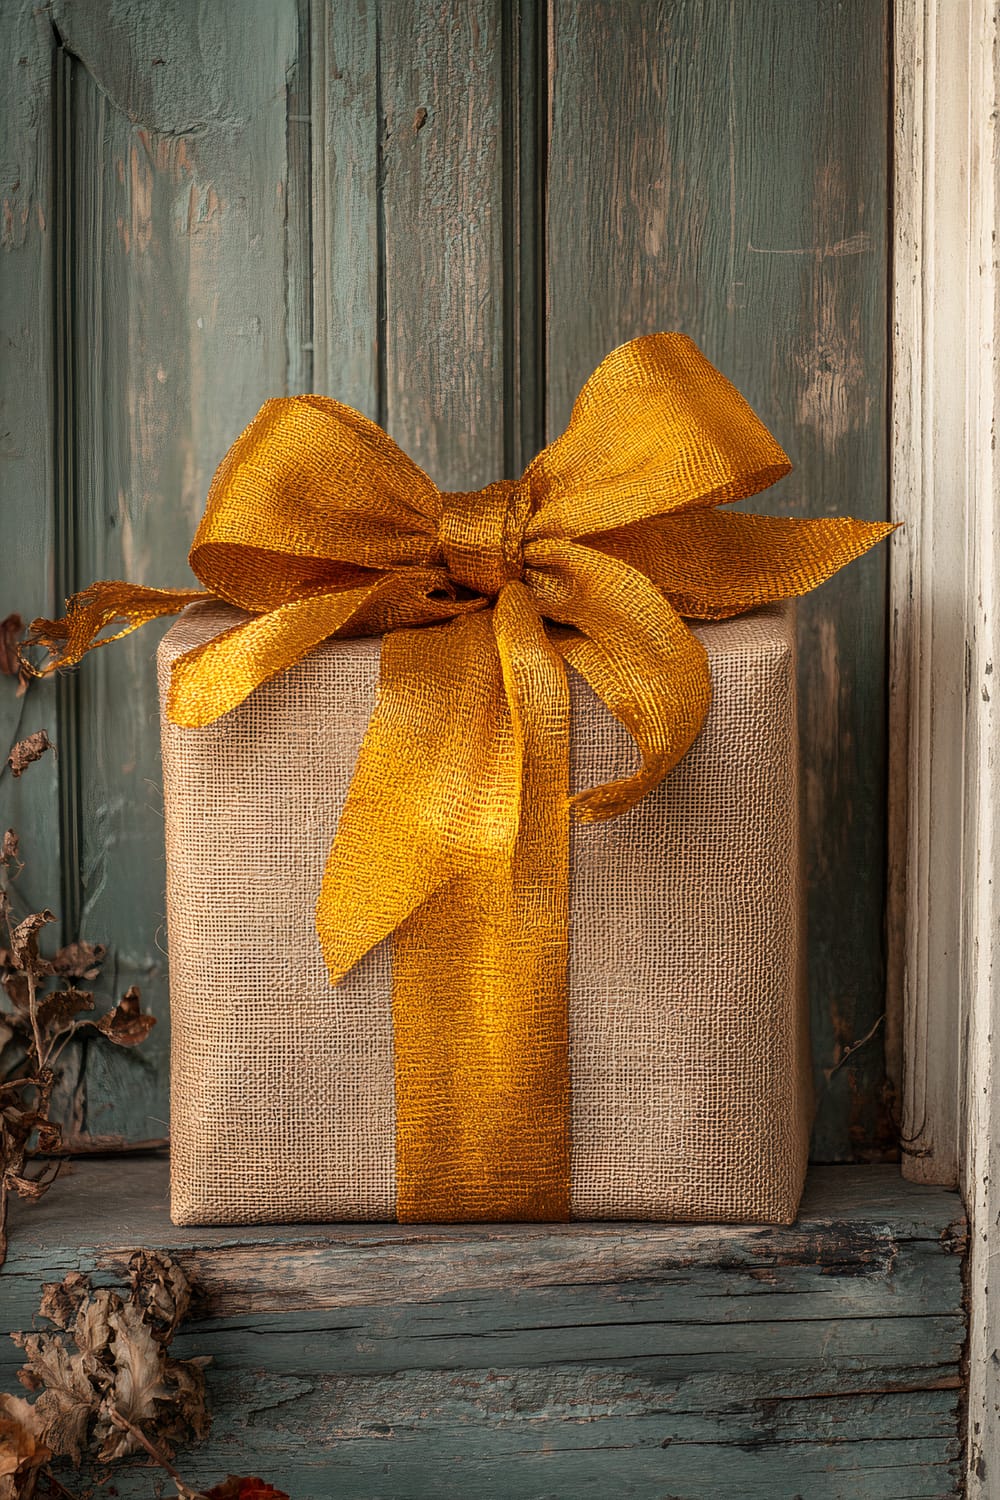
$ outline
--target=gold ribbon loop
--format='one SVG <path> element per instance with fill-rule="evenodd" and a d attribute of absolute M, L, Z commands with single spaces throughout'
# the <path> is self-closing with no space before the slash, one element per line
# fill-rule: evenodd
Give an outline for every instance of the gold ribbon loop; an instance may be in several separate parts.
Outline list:
<path fill-rule="evenodd" d="M 531 462 L 523 477 L 531 488 L 533 513 L 527 527 L 526 538 L 577 539 L 679 510 L 727 503 L 757 493 L 791 471 L 790 460 L 733 386 L 714 368 L 689 338 L 679 334 L 655 334 L 633 340 L 612 352 L 588 380 L 575 403 L 566 431 Z"/>
<path fill-rule="evenodd" d="M 709 708 L 710 685 L 706 654 L 681 617 L 719 618 L 812 588 L 893 528 L 841 518 L 799 522 L 720 512 L 718 506 L 756 493 L 789 471 L 788 457 L 729 383 L 682 334 L 656 334 L 634 340 L 609 354 L 582 389 L 565 432 L 536 457 L 518 481 L 502 480 L 474 493 L 442 493 L 384 432 L 358 413 L 324 397 L 270 400 L 234 444 L 217 471 L 189 559 L 206 590 L 253 616 L 175 662 L 167 712 L 179 724 L 209 724 L 330 636 L 384 633 L 380 686 L 319 894 L 316 925 L 334 983 L 378 942 L 392 935 L 397 1098 L 397 1183 L 399 1219 L 560 1218 L 569 1214 L 569 1090 L 566 997 L 570 812 L 585 821 L 616 816 L 652 790 L 691 745 Z M 53 666 L 74 664 L 118 620 L 127 631 L 207 595 L 103 582 L 73 598 L 65 620 L 35 620 L 30 640 L 50 647 Z M 569 798 L 569 701 L 564 662 L 581 673 L 634 737 L 642 760 L 636 773 Z"/>

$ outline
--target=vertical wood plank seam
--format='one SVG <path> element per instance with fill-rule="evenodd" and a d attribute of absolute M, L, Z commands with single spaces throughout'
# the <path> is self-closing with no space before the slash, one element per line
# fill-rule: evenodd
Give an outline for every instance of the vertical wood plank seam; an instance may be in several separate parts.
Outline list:
<path fill-rule="evenodd" d="M 51 268 L 53 311 L 54 429 L 54 555 L 53 574 L 56 612 L 78 585 L 78 533 L 76 508 L 77 438 L 75 427 L 75 225 L 73 163 L 74 60 L 57 28 L 53 22 L 52 138 L 53 226 L 51 240 Z M 56 740 L 60 765 L 58 805 L 59 844 L 61 849 L 59 899 L 62 942 L 78 937 L 83 900 L 80 879 L 81 819 L 78 680 L 75 674 L 59 675 L 56 685 Z"/>
<path fill-rule="evenodd" d="M 548 61 L 549 0 L 530 0 L 530 28 L 526 28 L 528 56 L 522 47 L 521 74 L 532 78 L 532 90 L 526 101 L 530 157 L 524 158 L 521 186 L 520 220 L 531 225 L 531 236 L 521 238 L 521 283 L 531 287 L 531 298 L 522 297 L 520 335 L 522 408 L 529 414 L 524 425 L 521 461 L 525 465 L 546 442 L 547 283 L 546 268 L 546 236 L 549 150 Z"/>
<path fill-rule="evenodd" d="M 891 560 L 887 559 L 888 583 L 885 606 L 885 638 L 889 646 L 885 690 L 890 752 L 886 759 L 884 789 L 886 813 L 885 846 L 886 872 L 886 898 L 884 919 L 885 997 L 884 1039 L 890 1116 L 898 1135 L 902 1131 L 903 1030 L 903 992 L 905 953 L 905 883 L 902 863 L 906 842 L 907 813 L 905 792 L 895 756 L 904 764 L 907 715 L 905 674 L 899 673 L 892 648 L 898 604 L 893 597 Z M 899 44 L 892 6 L 887 12 L 887 78 L 888 106 L 886 114 L 887 210 L 886 389 L 892 394 L 901 362 L 895 342 L 895 309 L 893 291 L 897 257 L 895 214 L 897 167 L 894 145 L 897 113 L 900 103 L 897 50 Z M 888 460 L 886 519 L 893 519 L 892 463 L 893 445 L 893 406 L 891 395 L 885 410 L 885 441 Z M 894 750 L 894 723 L 899 737 Z"/>
<path fill-rule="evenodd" d="M 53 544 L 52 581 L 54 614 L 79 586 L 78 465 L 78 435 L 76 423 L 77 329 L 77 232 L 74 170 L 75 72 L 79 64 L 51 19 L 51 227 L 48 271 L 52 310 L 52 342 Z M 79 680 L 75 672 L 57 675 L 54 696 L 58 766 L 55 820 L 59 853 L 58 940 L 65 943 L 79 938 L 84 900 L 81 873 L 83 844 Z M 87 1118 L 87 1062 L 89 1045 L 83 1040 L 72 1091 L 72 1111 L 75 1119 Z"/>
<path fill-rule="evenodd" d="M 302 109 L 308 108 L 310 116 L 310 172 L 305 188 L 310 197 L 310 257 L 308 272 L 310 281 L 312 390 L 317 393 L 329 393 L 329 332 L 331 300 L 330 276 L 328 151 L 327 138 L 328 78 L 328 59 L 327 6 L 321 3 L 310 7 L 310 30 L 308 42 L 310 65 L 309 93 L 307 99 L 299 98 Z"/>
<path fill-rule="evenodd" d="M 501 159 L 503 347 L 503 459 L 505 476 L 515 479 L 545 442 L 545 224 L 547 189 L 547 0 L 501 0 Z"/>
<path fill-rule="evenodd" d="M 314 231 L 313 215 L 312 72 L 312 0 L 297 0 L 297 36 L 296 59 L 286 86 L 286 145 L 287 175 L 284 250 L 284 280 L 286 303 L 287 379 L 289 391 L 296 393 L 314 390 L 315 364 Z"/>
<path fill-rule="evenodd" d="M 376 166 L 376 347 L 375 351 L 376 423 L 384 429 L 388 429 L 387 286 L 387 245 L 385 211 L 385 180 L 386 168 L 385 151 L 387 122 L 384 103 L 382 57 L 383 30 L 379 0 L 372 0 L 374 12 Z"/>
<path fill-rule="evenodd" d="M 502 404 L 504 477 L 516 478 L 521 466 L 518 462 L 521 447 L 519 322 L 520 318 L 520 245 L 522 229 L 520 210 L 520 161 L 521 143 L 519 102 L 521 93 L 519 73 L 521 14 L 520 0 L 502 0 L 500 11 L 501 41 L 500 55 L 501 135 L 500 147 L 501 169 L 502 267 Z"/>
<path fill-rule="evenodd" d="M 915 1180 L 954 1185 L 962 1150 L 959 1080 L 963 1074 L 962 991 L 959 971 L 963 782 L 966 765 L 964 651 L 969 621 L 966 525 L 970 500 L 968 341 L 977 337 L 970 325 L 969 72 L 967 55 L 973 19 L 968 0 L 960 0 L 945 26 L 932 0 L 896 0 L 894 243 L 894 331 L 892 487 L 893 516 L 907 525 L 893 540 L 890 572 L 892 596 L 890 754 L 894 770 L 889 825 L 892 838 L 890 912 L 897 948 L 890 971 L 889 1008 L 900 1018 L 902 1068 L 900 1099 L 903 1170 Z"/>

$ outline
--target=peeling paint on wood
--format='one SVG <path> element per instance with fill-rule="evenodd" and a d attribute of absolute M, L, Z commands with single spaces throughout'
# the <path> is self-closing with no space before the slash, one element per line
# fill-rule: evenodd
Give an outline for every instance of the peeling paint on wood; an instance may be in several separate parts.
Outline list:
<path fill-rule="evenodd" d="M 170 1250 L 199 1288 L 195 1319 L 178 1340 L 182 1354 L 212 1353 L 208 1379 L 216 1417 L 209 1444 L 180 1455 L 181 1472 L 201 1484 L 236 1466 L 262 1473 L 300 1500 L 478 1494 L 502 1500 L 603 1500 L 608 1494 L 684 1500 L 899 1500 L 960 1494 L 957 1419 L 962 1341 L 961 1276 L 964 1224 L 956 1194 L 904 1184 L 893 1168 L 814 1169 L 799 1224 L 791 1228 L 643 1225 L 489 1226 L 295 1226 L 233 1230 L 172 1227 L 167 1221 L 165 1164 L 136 1161 L 82 1164 L 35 1208 L 17 1209 L 4 1281 L 3 1327 L 29 1326 L 41 1281 L 60 1277 L 70 1265 L 117 1279 L 135 1244 Z M 151 1471 L 135 1465 L 114 1477 L 120 1496 L 149 1495 Z M 10 1386 L 21 1354 L 0 1338 L 3 1381 Z"/>
<path fill-rule="evenodd" d="M 427 4 L 425 0 L 395 0 L 380 11 L 381 163 L 385 245 L 385 421 L 394 438 L 445 488 L 476 488 L 503 473 L 503 303 L 504 297 L 502 159 L 501 7 L 498 0 L 468 0 L 462 5 Z M 422 129 L 413 128 L 419 110 L 425 112 Z"/>
<path fill-rule="evenodd" d="M 0 205 L 0 492 L 3 508 L 4 543 L 0 551 L 0 618 L 17 611 L 25 621 L 55 605 L 51 563 L 55 526 L 54 489 L 53 332 L 48 261 L 48 228 L 52 215 L 52 80 L 50 27 L 31 0 L 6 5 L 0 23 L 4 40 L 0 50 Z M 19 886 L 22 913 L 52 904 L 60 888 L 60 830 L 52 810 L 57 806 L 61 762 L 50 755 L 16 782 L 5 772 L 0 778 L 3 825 L 15 823 L 25 834 L 23 847 L 30 863 Z M 43 726 L 57 740 L 55 685 L 50 682 L 32 687 L 27 695 L 18 699 L 13 679 L 0 679 L 0 765 L 15 740 Z"/>
<path fill-rule="evenodd" d="M 287 370 L 284 287 L 285 207 L 266 183 L 287 177 L 285 93 L 296 42 L 295 3 L 248 5 L 236 27 L 210 5 L 122 10 L 91 0 L 41 10 L 30 33 L 39 99 L 22 149 L 44 154 L 50 128 L 57 139 L 55 197 L 45 216 L 49 231 L 22 255 L 21 317 L 39 305 L 32 351 L 40 364 L 36 413 L 22 393 L 24 371 L 8 382 L 12 430 L 39 437 L 22 498 L 24 550 L 8 551 L 12 592 L 3 602 L 29 618 L 94 577 L 127 576 L 139 582 L 182 585 L 190 576 L 184 560 L 212 473 L 227 445 L 268 395 L 284 390 Z M 37 787 L 42 799 L 22 812 L 12 798 L 3 815 L 21 827 L 29 869 L 53 872 L 45 851 L 62 846 L 66 859 L 47 896 L 72 927 L 109 944 L 108 986 L 138 984 L 161 1023 L 140 1055 L 92 1047 L 77 1102 L 91 1131 L 139 1136 L 162 1134 L 166 1111 L 167 1018 L 163 928 L 163 877 L 157 717 L 152 684 L 154 632 L 95 658 L 71 685 L 31 690 L 25 706 L 44 702 L 61 760 L 17 792 L 22 804 Z M 47 317 L 56 323 L 58 420 L 40 381 L 49 376 Z M 45 473 L 54 428 L 61 448 L 54 474 Z M 60 776 L 58 796 L 42 784 Z"/>
<path fill-rule="evenodd" d="M 0 16 L 5 155 L 0 166 L 0 459 L 6 520 L 22 541 L 0 554 L 1 612 L 52 613 L 59 593 L 99 575 L 178 583 L 211 474 L 228 443 L 265 397 L 311 384 L 380 418 L 442 484 L 474 484 L 514 470 L 529 439 L 560 430 L 579 384 L 614 343 L 650 328 L 684 328 L 741 387 L 795 457 L 798 473 L 766 501 L 792 513 L 884 512 L 886 112 L 886 5 L 880 0 L 828 4 L 535 0 L 247 0 L 239 21 L 200 0 L 136 7 L 95 0 L 11 1 Z M 214 1351 L 215 1435 L 190 1472 L 208 1481 L 239 1462 L 258 1466 L 295 1495 L 607 1496 L 860 1500 L 957 1494 L 961 1223 L 950 1194 L 902 1187 L 885 1171 L 817 1174 L 801 1224 L 785 1231 L 618 1226 L 427 1232 L 411 1229 L 178 1231 L 166 1224 L 163 1172 L 133 1163 L 82 1167 L 18 1225 L 1 1301 L 9 1324 L 30 1322 L 39 1284 L 76 1265 L 112 1276 L 133 1244 L 176 1247 L 204 1288 L 189 1352 Z M 880 1155 L 889 1144 L 882 1101 L 883 562 L 866 558 L 801 611 L 816 1063 L 823 1097 L 815 1150 L 821 1158 Z M 113 946 L 112 983 L 138 982 L 165 1020 L 158 756 L 150 631 L 95 658 L 74 681 L 0 698 L 4 734 L 47 726 L 62 752 L 0 792 L 30 856 L 23 899 L 41 906 L 61 887 L 69 923 Z M 86 1075 L 67 1082 L 78 1123 L 144 1138 L 163 1131 L 166 1026 L 144 1055 L 91 1051 Z M 136 1468 L 119 1493 L 147 1496 L 158 1481 Z"/>

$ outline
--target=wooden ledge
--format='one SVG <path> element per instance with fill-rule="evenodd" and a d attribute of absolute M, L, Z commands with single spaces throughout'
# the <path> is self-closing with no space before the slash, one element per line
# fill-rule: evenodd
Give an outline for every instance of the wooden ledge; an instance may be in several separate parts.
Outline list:
<path fill-rule="evenodd" d="M 38 1205 L 12 1205 L 11 1247 L 4 1278 L 51 1279 L 72 1267 L 120 1272 L 133 1248 L 165 1249 L 178 1256 L 201 1287 L 203 1308 L 212 1315 L 373 1302 L 383 1294 L 398 1302 L 475 1290 L 578 1284 L 591 1280 L 598 1265 L 625 1281 L 696 1268 L 741 1268 L 757 1272 L 798 1265 L 831 1271 L 854 1265 L 860 1274 L 884 1264 L 901 1242 L 924 1241 L 959 1253 L 964 1247 L 965 1221 L 958 1194 L 906 1182 L 894 1166 L 812 1168 L 798 1223 L 791 1227 L 769 1226 L 595 1222 L 560 1225 L 485 1225 L 307 1224 L 225 1227 L 176 1227 L 168 1215 L 168 1164 L 164 1153 L 148 1156 L 89 1160 L 67 1165 L 52 1191 Z"/>
<path fill-rule="evenodd" d="M 964 1329 L 961 1277 L 965 1224 L 957 1194 L 904 1182 L 894 1167 L 814 1169 L 799 1222 L 793 1228 L 630 1224 L 177 1228 L 168 1222 L 165 1160 L 133 1158 L 76 1164 L 40 1204 L 14 1211 L 8 1264 L 0 1277 L 0 1329 L 31 1327 L 41 1284 L 76 1268 L 116 1278 L 135 1247 L 169 1250 L 183 1263 L 198 1291 L 197 1320 L 178 1341 L 184 1352 L 214 1355 L 210 1384 L 216 1419 L 210 1443 L 184 1456 L 184 1474 L 207 1483 L 229 1468 L 260 1471 L 298 1500 L 483 1494 L 503 1500 L 629 1495 L 688 1500 L 886 1500 L 959 1494 L 958 1398 Z M 138 1466 L 115 1478 L 120 1496 L 149 1495 L 150 1474 Z M 0 1339 L 5 1383 L 12 1389 L 19 1351 Z"/>

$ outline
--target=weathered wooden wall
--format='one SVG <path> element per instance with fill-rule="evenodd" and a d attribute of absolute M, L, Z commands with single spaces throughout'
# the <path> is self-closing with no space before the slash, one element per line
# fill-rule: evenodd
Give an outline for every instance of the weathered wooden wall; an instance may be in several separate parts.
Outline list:
<path fill-rule="evenodd" d="M 176 585 L 214 465 L 265 396 L 312 387 L 353 403 L 382 422 L 443 485 L 473 485 L 513 471 L 565 422 L 577 386 L 612 345 L 645 330 L 681 327 L 740 385 L 796 461 L 798 472 L 759 504 L 797 513 L 885 513 L 886 0 L 586 0 L 254 0 L 233 13 L 200 0 L 121 8 L 105 0 L 10 0 L 1 13 L 0 77 L 7 112 L 0 182 L 4 356 L 0 377 L 5 544 L 0 562 L 0 612 L 49 613 L 62 595 L 100 575 Z M 829 585 L 803 612 L 802 693 L 808 811 L 812 990 L 820 1109 L 815 1152 L 822 1161 L 878 1155 L 887 1148 L 880 1032 L 835 1072 L 845 1047 L 871 1032 L 883 1010 L 884 559 L 873 557 Z M 137 980 L 164 1021 L 163 894 L 151 630 L 89 661 L 75 678 L 3 697 L 3 734 L 47 726 L 61 750 L 14 786 L 4 777 L 2 818 L 20 826 L 28 856 L 25 900 L 60 905 L 66 928 L 111 943 L 117 985 Z M 165 1116 L 166 1023 L 141 1054 L 91 1054 L 75 1098 L 91 1130 L 161 1135 Z"/>

